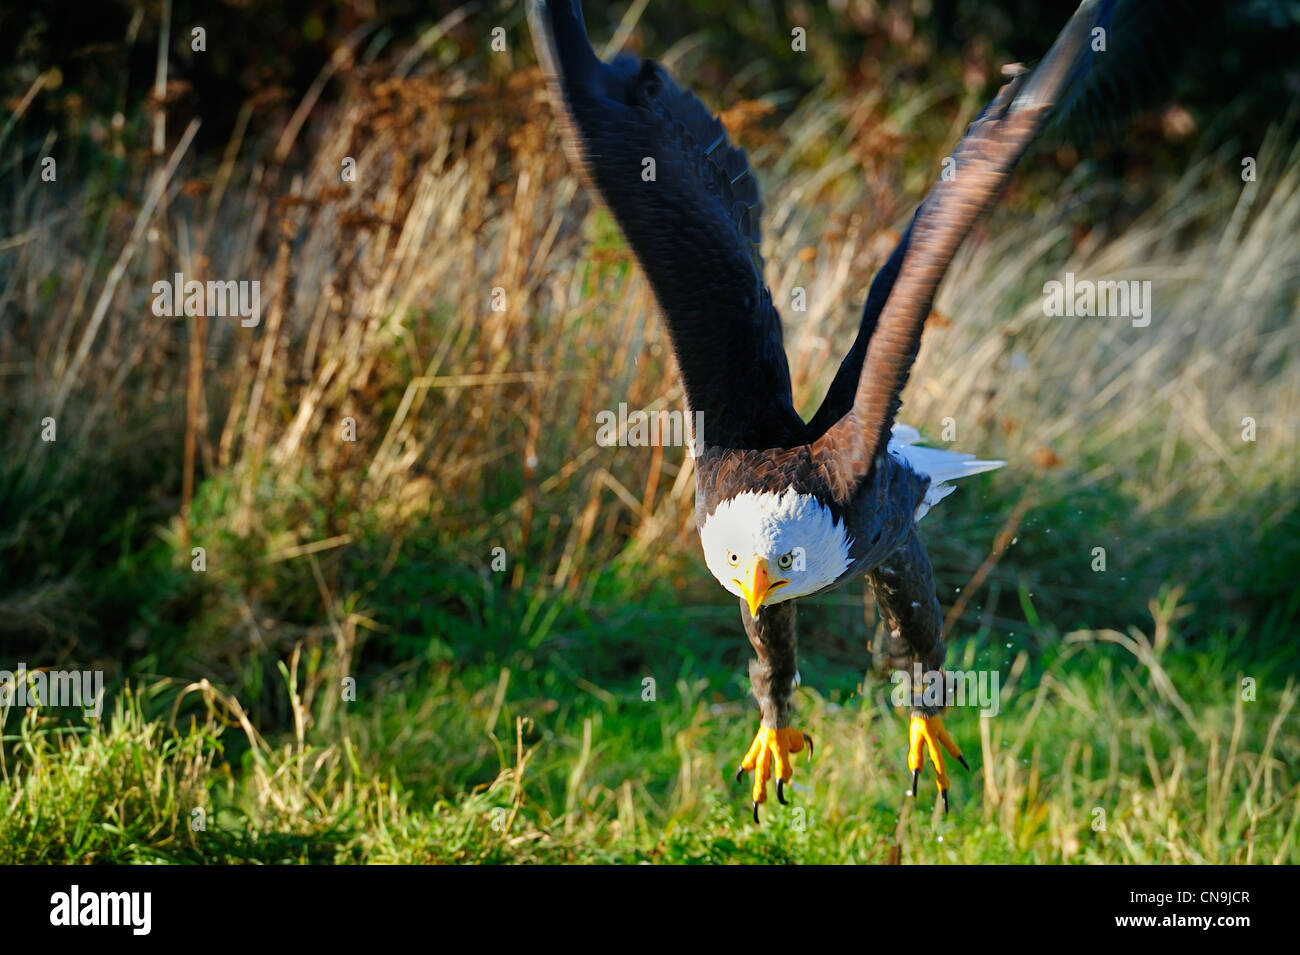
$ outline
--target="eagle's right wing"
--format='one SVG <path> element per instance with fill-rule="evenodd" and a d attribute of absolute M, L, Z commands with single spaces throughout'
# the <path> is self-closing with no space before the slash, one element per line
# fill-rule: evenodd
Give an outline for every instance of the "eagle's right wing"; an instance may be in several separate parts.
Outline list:
<path fill-rule="evenodd" d="M 760 449 L 798 444 L 805 428 L 794 408 L 780 320 L 764 282 L 759 251 L 761 205 L 757 183 L 743 151 L 731 146 L 721 124 L 694 95 L 680 88 L 660 65 L 624 54 L 611 63 L 602 62 L 591 49 L 578 0 L 532 0 L 529 16 L 539 57 L 568 120 L 567 143 L 613 213 L 648 278 L 664 313 L 691 412 L 702 413 L 702 445 Z"/>

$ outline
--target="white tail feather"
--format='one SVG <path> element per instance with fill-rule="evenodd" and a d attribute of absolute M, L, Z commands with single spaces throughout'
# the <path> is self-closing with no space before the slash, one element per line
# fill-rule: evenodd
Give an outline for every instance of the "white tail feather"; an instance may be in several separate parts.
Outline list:
<path fill-rule="evenodd" d="M 889 452 L 917 473 L 930 478 L 931 483 L 922 502 L 918 505 L 913 519 L 920 521 L 931 507 L 956 489 L 949 482 L 1004 466 L 1006 462 L 998 460 L 981 460 L 972 454 L 927 447 L 916 444 L 922 437 L 914 427 L 895 423 L 888 446 Z"/>

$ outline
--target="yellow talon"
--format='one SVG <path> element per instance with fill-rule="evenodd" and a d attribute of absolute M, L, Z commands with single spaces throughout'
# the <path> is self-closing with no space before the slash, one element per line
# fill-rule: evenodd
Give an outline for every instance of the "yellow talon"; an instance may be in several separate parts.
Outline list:
<path fill-rule="evenodd" d="M 948 810 L 948 796 L 949 780 L 945 770 L 944 758 L 940 747 L 969 770 L 968 765 L 938 715 L 928 717 L 913 715 L 910 720 L 909 735 L 908 765 L 912 775 L 912 795 L 916 796 L 923 759 L 923 752 L 928 751 L 929 758 L 936 771 L 938 789 L 943 800 L 945 814 Z"/>
<path fill-rule="evenodd" d="M 784 804 L 784 784 L 791 779 L 793 772 L 789 754 L 803 750 L 806 741 L 811 753 L 812 740 L 804 734 L 790 727 L 775 729 L 761 726 L 737 772 L 738 781 L 746 771 L 754 771 L 753 799 L 754 803 L 754 816 L 756 823 L 758 818 L 758 806 L 766 800 L 767 781 L 772 778 L 772 767 L 774 762 L 778 784 L 778 800 Z"/>

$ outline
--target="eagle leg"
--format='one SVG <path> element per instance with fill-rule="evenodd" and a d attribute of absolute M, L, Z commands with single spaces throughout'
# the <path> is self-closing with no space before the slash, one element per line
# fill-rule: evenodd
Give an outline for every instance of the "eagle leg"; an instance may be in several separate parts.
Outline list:
<path fill-rule="evenodd" d="M 945 771 L 944 750 L 969 770 L 968 765 L 940 719 L 947 700 L 941 695 L 935 698 L 928 688 L 933 684 L 943 688 L 942 669 L 946 648 L 942 636 L 942 616 L 935 592 L 931 565 L 914 527 L 901 546 L 868 576 L 886 632 L 885 649 L 891 665 L 903 672 L 905 685 L 911 688 L 912 709 L 909 727 L 908 767 L 912 777 L 911 795 L 916 796 L 923 763 L 926 753 L 937 774 L 937 784 L 946 814 L 949 808 L 949 779 Z"/>
<path fill-rule="evenodd" d="M 790 726 L 793 697 L 798 681 L 796 661 L 795 614 L 793 601 L 760 607 L 756 614 L 751 613 L 745 601 L 741 601 L 741 616 L 756 656 L 749 668 L 752 689 L 760 710 L 761 725 L 737 772 L 737 781 L 741 780 L 746 771 L 753 771 L 753 817 L 758 823 L 758 806 L 767 799 L 767 784 L 775 772 L 778 801 L 786 805 L 785 785 L 793 775 L 790 754 L 802 751 L 806 742 L 810 756 L 812 749 L 811 738 Z"/>

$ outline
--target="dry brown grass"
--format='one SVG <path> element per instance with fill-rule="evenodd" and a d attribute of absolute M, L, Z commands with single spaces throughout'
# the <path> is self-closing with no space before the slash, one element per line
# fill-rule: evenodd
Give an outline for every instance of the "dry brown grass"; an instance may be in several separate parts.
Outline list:
<path fill-rule="evenodd" d="M 363 551 L 370 580 L 393 572 L 406 549 L 436 538 L 443 567 L 483 578 L 493 545 L 511 554 L 508 582 L 526 605 L 517 642 L 536 647 L 561 604 L 587 608 L 620 568 L 654 567 L 681 603 L 717 601 L 695 558 L 691 465 L 679 449 L 605 449 L 595 444 L 597 410 L 676 407 L 681 393 L 648 287 L 611 222 L 570 173 L 536 71 L 488 82 L 453 67 L 432 79 L 380 74 L 341 62 L 332 67 L 346 92 L 337 106 L 301 109 L 299 126 L 248 139 L 250 108 L 217 166 L 191 155 L 186 128 L 160 157 L 137 153 L 128 132 L 114 131 L 104 150 L 131 158 L 118 196 L 69 169 L 58 192 L 11 166 L 13 204 L 0 245 L 0 363 L 8 489 L 41 508 L 92 501 L 130 470 L 181 564 L 204 545 L 214 592 L 192 612 L 204 665 L 282 655 L 300 641 L 329 651 L 303 689 L 308 695 L 354 666 L 364 635 L 386 627 L 394 607 L 352 599 L 366 584 L 337 557 Z M 959 632 L 1024 627 L 1013 601 L 1088 611 L 1116 626 L 1072 635 L 1069 655 L 1110 640 L 1126 647 L 1152 682 L 1125 685 L 1122 713 L 1057 660 L 1035 687 L 1032 711 L 1004 724 L 982 719 L 983 819 L 1005 844 L 1053 860 L 1264 861 L 1242 829 L 1289 819 L 1268 841 L 1270 860 L 1295 853 L 1296 786 L 1284 768 L 1295 747 L 1291 685 L 1264 729 L 1239 703 L 1185 712 L 1152 644 L 1123 627 L 1163 584 L 1215 573 L 1284 537 L 1297 455 L 1297 276 L 1300 272 L 1300 160 L 1278 132 L 1258 148 L 1260 182 L 1242 185 L 1237 155 L 1207 152 L 1149 213 L 1118 235 L 1101 224 L 1076 243 L 1091 197 L 1116 188 L 1082 166 L 1050 196 L 1016 198 L 962 253 L 943 289 L 905 405 L 905 418 L 935 438 L 951 416 L 959 446 L 1013 462 L 982 499 L 974 489 L 926 522 L 945 589 L 968 580 L 1022 499 L 1028 516 L 952 622 Z M 864 290 L 908 207 L 897 149 L 926 100 L 891 106 L 868 100 L 811 99 L 780 121 L 754 107 L 730 115 L 766 182 L 765 255 L 776 302 L 806 288 L 808 312 L 784 312 L 799 407 L 814 405 L 853 335 Z M 660 717 L 677 772 L 669 792 L 614 781 L 590 722 L 558 730 L 542 776 L 559 794 L 520 820 L 511 852 L 556 839 L 635 839 L 675 815 L 703 819 L 721 757 L 701 727 L 713 710 L 684 682 L 682 711 Z M 851 808 L 897 795 L 893 777 L 873 775 L 898 752 L 900 730 L 882 717 L 861 746 L 862 713 L 812 695 L 807 723 L 826 743 L 818 787 L 836 848 L 868 859 L 883 854 L 882 826 L 849 822 Z M 347 811 L 353 736 L 313 751 L 309 725 L 337 727 L 321 699 L 290 701 L 295 739 L 279 748 L 240 723 L 256 756 L 247 803 L 295 813 Z M 82 611 L 89 570 L 72 559 L 0 598 L 4 627 L 76 654 L 79 645 L 148 647 L 150 632 L 99 634 Z M 493 805 L 521 806 L 530 743 L 493 728 L 512 707 L 494 673 L 488 684 L 452 687 L 457 735 L 402 729 L 446 760 L 477 764 L 458 742 L 484 726 L 510 766 L 496 785 L 471 795 L 452 824 L 469 830 Z M 1083 278 L 1151 278 L 1157 311 L 1147 329 L 1114 319 L 1044 319 L 1041 283 L 1070 269 Z M 187 278 L 261 281 L 263 314 L 257 329 L 223 318 L 156 319 L 150 286 L 180 270 Z M 1092 540 L 1120 541 L 1115 573 L 1104 580 L 1086 570 Z M 1079 844 L 1094 804 L 1118 817 L 1105 847 Z M 414 702 L 403 726 L 440 725 L 442 701 Z M 210 684 L 196 690 L 213 720 L 240 705 Z M 358 730 L 375 749 L 415 745 L 385 737 L 391 713 Z M 14 567 L 29 553 L 22 525 L 0 538 Z M 435 849 L 380 841 L 376 857 L 419 858 Z M 388 791 L 376 786 L 375 812 L 411 826 Z M 1074 505 L 1090 493 L 1120 501 L 1119 515 Z M 951 858 L 914 829 L 915 858 Z M 37 424 L 56 415 L 59 442 L 41 443 Z M 69 538 L 50 544 L 68 554 L 103 543 Z M 1066 748 L 1062 763 L 1040 749 L 1048 731 Z M 1006 661 L 1018 680 L 1032 654 L 1018 648 Z M 1258 419 L 1258 442 L 1239 440 L 1244 416 Z M 1141 750 L 1150 778 L 1118 761 Z M 343 158 L 355 158 L 357 182 L 340 181 Z M 1054 552 L 1043 541 L 1054 530 L 1070 544 Z M 581 691 L 607 703 L 608 692 L 587 682 Z M 1221 577 L 1224 602 L 1242 597 Z"/>

